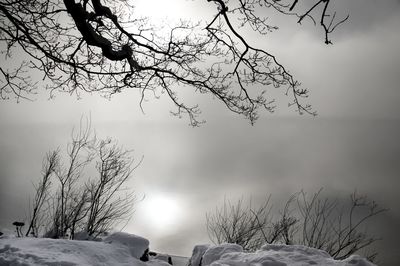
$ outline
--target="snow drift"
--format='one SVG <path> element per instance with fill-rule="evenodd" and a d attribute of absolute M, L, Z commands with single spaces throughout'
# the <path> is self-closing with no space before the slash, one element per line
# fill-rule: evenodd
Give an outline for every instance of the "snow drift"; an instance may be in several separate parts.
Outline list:
<path fill-rule="evenodd" d="M 334 260 L 329 254 L 324 251 L 299 245 L 272 245 L 268 244 L 263 246 L 260 250 L 254 253 L 232 252 L 228 251 L 218 258 L 217 255 L 216 260 L 206 265 L 217 266 L 224 266 L 228 265 L 235 266 L 253 265 L 262 266 L 304 266 L 308 265 L 341 266 L 371 266 L 375 265 L 371 263 L 364 258 L 354 255 L 342 261 Z M 202 266 L 206 266 L 203 263 Z M 206 255 L 208 251 L 204 254 Z"/>
<path fill-rule="evenodd" d="M 121 232 L 117 232 L 105 238 L 104 241 L 106 243 L 123 246 L 124 247 L 128 248 L 128 249 L 130 253 L 134 258 L 139 259 L 144 255 L 147 250 L 148 253 L 149 247 L 149 242 L 150 241 L 145 238 L 138 236 Z"/>
<path fill-rule="evenodd" d="M 170 266 L 167 262 L 150 256 L 150 260 L 145 262 L 138 259 L 149 247 L 149 241 L 144 238 L 124 233 L 117 233 L 111 235 L 102 242 L 57 239 L 4 237 L 0 238 L 0 265 L 33 266 L 39 265 L 80 266 L 104 265 L 127 266 Z M 320 250 L 297 245 L 290 246 L 284 245 L 266 245 L 254 253 L 244 253 L 242 247 L 235 244 L 223 244 L 218 246 L 199 245 L 194 247 L 192 256 L 189 260 L 189 266 L 248 266 L 304 266 L 308 265 L 347 266 L 375 266 L 364 258 L 354 255 L 342 261 L 335 260 L 327 253 Z M 187 264 L 187 260 L 180 258 L 173 266 L 183 266 Z M 172 255 L 172 263 L 176 262 Z"/>
<path fill-rule="evenodd" d="M 320 250 L 299 245 L 286 245 L 266 244 L 259 250 L 253 253 L 244 253 L 242 247 L 235 244 L 222 244 L 220 245 L 208 247 L 204 245 L 199 245 L 194 247 L 192 255 L 189 261 L 189 266 L 248 266 L 305 266 L 309 265 L 340 266 L 374 266 L 374 264 L 357 255 L 353 255 L 344 260 L 334 260 L 327 252 Z"/>

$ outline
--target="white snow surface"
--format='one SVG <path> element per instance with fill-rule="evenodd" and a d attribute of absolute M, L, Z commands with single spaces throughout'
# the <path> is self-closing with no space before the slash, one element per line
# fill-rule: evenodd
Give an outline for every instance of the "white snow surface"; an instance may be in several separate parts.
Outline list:
<path fill-rule="evenodd" d="M 196 245 L 193 249 L 192 255 L 190 259 L 189 260 L 189 266 L 200 266 L 201 264 L 202 258 L 204 254 L 210 246 L 211 245 L 205 244 L 207 245 Z"/>
<path fill-rule="evenodd" d="M 309 265 L 340 266 L 374 266 L 374 264 L 357 255 L 353 255 L 344 260 L 334 260 L 329 254 L 324 251 L 299 245 L 282 245 L 268 244 L 263 246 L 260 250 L 254 253 L 232 252 L 223 254 L 220 259 L 214 261 L 209 265 L 214 266 L 243 266 L 247 265 L 268 266 L 305 266 Z"/>
<path fill-rule="evenodd" d="M 83 266 L 101 265 L 132 266 L 165 266 L 170 264 L 157 260 L 148 262 L 143 262 L 138 259 L 149 246 L 149 240 L 138 236 L 125 233 L 114 233 L 108 237 L 102 242 L 39 238 L 24 238 L 6 237 L 0 238 L 0 265 L 14 265 L 18 266 L 43 265 L 72 266 L 76 265 Z"/>
<path fill-rule="evenodd" d="M 149 249 L 149 242 L 150 241 L 145 238 L 135 235 L 122 232 L 117 232 L 112 234 L 104 239 L 104 242 L 116 245 L 120 245 L 124 246 L 128 248 L 132 256 L 138 259 L 145 253 L 146 249 Z"/>
<path fill-rule="evenodd" d="M 4 237 L 0 238 L 0 266 L 10 265 L 21 266 L 41 265 L 62 266 L 90 266 L 94 265 L 137 266 L 170 266 L 167 262 L 153 258 L 147 262 L 140 261 L 137 256 L 148 247 L 148 240 L 137 236 L 124 233 L 118 233 L 107 238 L 102 242 L 38 238 L 26 238 Z M 194 247 L 193 256 L 190 260 L 192 266 L 208 266 L 293 266 L 319 265 L 334 266 L 375 266 L 364 258 L 354 255 L 342 261 L 335 260 L 324 251 L 297 245 L 290 246 L 284 245 L 265 245 L 255 253 L 245 253 L 240 246 L 233 244 L 224 244 L 208 247 L 204 245 Z M 180 257 L 183 262 L 188 260 Z M 176 257 L 172 256 L 173 262 Z"/>
<path fill-rule="evenodd" d="M 87 241 L 75 241 L 61 239 L 31 238 L 9 238 L 7 239 L 0 239 L 0 265 L 14 265 L 18 266 L 27 265 L 52 265 L 69 266 L 80 265 L 84 266 L 89 265 L 126 265 L 145 266 L 147 265 L 132 256 L 128 248 L 120 245 L 114 245 L 101 242 Z"/>
<path fill-rule="evenodd" d="M 203 266 L 207 266 L 211 264 L 212 262 L 217 261 L 225 254 L 232 254 L 239 253 L 243 252 L 243 248 L 239 245 L 235 244 L 224 243 L 226 244 L 222 244 L 215 246 L 209 247 L 203 255 L 201 265 Z"/>

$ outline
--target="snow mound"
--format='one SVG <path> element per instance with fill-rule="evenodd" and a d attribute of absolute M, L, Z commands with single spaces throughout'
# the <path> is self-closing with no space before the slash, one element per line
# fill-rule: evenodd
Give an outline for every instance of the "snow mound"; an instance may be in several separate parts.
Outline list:
<path fill-rule="evenodd" d="M 129 249 L 121 245 L 113 245 L 101 242 L 85 241 L 79 241 L 59 239 L 33 238 L 8 238 L 6 239 L 0 239 L 0 265 L 31 266 L 47 265 L 62 266 L 73 266 L 77 265 L 81 266 L 98 265 L 143 266 L 147 265 L 143 262 L 138 260 L 131 255 Z"/>
<path fill-rule="evenodd" d="M 253 265 L 262 266 L 304 266 L 308 265 L 341 266 L 374 266 L 374 264 L 359 256 L 353 255 L 344 260 L 334 260 L 329 254 L 324 251 L 299 245 L 264 245 L 260 250 L 254 253 L 230 252 L 225 253 L 217 260 L 214 261 L 209 265 L 214 266 L 226 266 L 230 265 L 235 266 Z"/>
<path fill-rule="evenodd" d="M 103 242 L 108 243 L 115 245 L 120 245 L 124 246 L 128 248 L 132 256 L 136 258 L 136 259 L 140 259 L 145 253 L 149 248 L 149 242 L 150 241 L 145 238 L 136 235 L 120 232 L 116 232 L 105 238 Z"/>
<path fill-rule="evenodd" d="M 226 243 L 220 245 L 209 247 L 204 254 L 202 258 L 201 265 L 205 266 L 209 265 L 215 261 L 219 260 L 224 254 L 233 254 L 243 252 L 243 248 L 239 245 L 235 244 L 230 244 Z"/>
<path fill-rule="evenodd" d="M 9 237 L 0 239 L 0 265 L 31 266 L 47 265 L 52 266 L 106 266 L 110 265 L 117 266 L 170 266 L 161 255 L 156 259 L 151 259 L 146 262 L 140 261 L 137 256 L 148 249 L 148 240 L 138 236 L 121 233 L 117 233 L 107 238 L 107 242 L 81 241 L 58 239 L 34 238 L 15 238 Z M 376 266 L 363 258 L 355 254 L 344 260 L 335 260 L 324 251 L 297 245 L 290 246 L 284 245 L 265 245 L 255 253 L 245 253 L 240 245 L 232 244 L 223 244 L 209 247 L 204 245 L 196 246 L 193 251 L 193 255 L 190 261 L 190 266 L 291 266 L 321 265 L 326 266 Z M 172 261 L 178 258 L 176 266 L 183 266 L 187 260 L 183 257 L 172 256 Z"/>
<path fill-rule="evenodd" d="M 201 261 L 204 254 L 210 246 L 211 245 L 196 245 L 193 249 L 192 255 L 189 261 L 188 265 L 191 266 L 201 266 Z"/>

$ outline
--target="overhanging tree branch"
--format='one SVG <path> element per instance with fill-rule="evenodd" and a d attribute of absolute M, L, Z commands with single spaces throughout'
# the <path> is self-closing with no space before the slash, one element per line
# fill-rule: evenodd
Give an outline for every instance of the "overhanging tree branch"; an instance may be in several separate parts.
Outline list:
<path fill-rule="evenodd" d="M 197 105 L 190 105 L 179 96 L 182 89 L 192 88 L 195 93 L 212 95 L 231 111 L 245 117 L 252 123 L 257 120 L 260 109 L 272 113 L 275 108 L 275 100 L 269 98 L 266 92 L 267 88 L 281 88 L 289 98 L 289 105 L 294 107 L 300 113 L 316 114 L 310 105 L 304 102 L 308 94 L 274 55 L 263 49 L 256 47 L 247 40 L 241 32 L 241 28 L 249 29 L 263 35 L 278 28 L 270 24 L 256 9 L 256 5 L 262 8 L 273 8 L 283 13 L 288 14 L 299 6 L 300 1 L 289 1 L 290 5 L 280 1 L 242 0 L 232 1 L 206 0 L 216 7 L 217 12 L 206 17 L 203 22 L 181 21 L 174 25 L 165 26 L 163 31 L 159 31 L 149 23 L 147 18 L 140 18 L 135 12 L 129 1 L 91 0 L 23 0 L 19 1 L 3 0 L 0 4 L 0 35 L 1 51 L 5 53 L 6 62 L 22 51 L 28 59 L 16 69 L 0 63 L 0 94 L 3 99 L 15 94 L 19 98 L 27 98 L 40 86 L 46 86 L 53 96 L 55 91 L 59 90 L 79 95 L 82 91 L 97 92 L 108 98 L 128 88 L 140 89 L 141 95 L 140 105 L 149 93 L 159 96 L 165 92 L 177 109 L 174 114 L 179 116 L 187 115 L 192 126 L 197 126 L 203 121 L 199 119 L 200 110 Z M 335 23 L 334 16 L 326 23 L 329 0 L 319 0 L 314 7 L 298 19 L 300 23 L 305 16 L 312 17 L 311 11 L 319 5 L 325 4 L 320 23 L 326 27 L 326 37 L 347 19 Z M 42 74 L 42 81 L 30 79 L 29 72 L 37 71 Z"/>

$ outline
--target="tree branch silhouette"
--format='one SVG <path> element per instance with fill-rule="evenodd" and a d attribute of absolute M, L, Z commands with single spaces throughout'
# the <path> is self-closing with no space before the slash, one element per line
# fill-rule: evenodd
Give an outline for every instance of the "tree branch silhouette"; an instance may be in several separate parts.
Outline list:
<path fill-rule="evenodd" d="M 288 1 L 292 5 L 285 4 L 281 1 L 241 0 L 236 1 L 206 0 L 209 4 L 215 6 L 216 13 L 199 22 L 182 20 L 175 25 L 168 25 L 169 30 L 162 33 L 145 18 L 140 18 L 129 1 L 91 0 L 31 0 L 2 0 L 0 4 L 0 50 L 4 55 L 6 64 L 0 64 L 0 95 L 3 100 L 14 96 L 18 99 L 29 98 L 41 87 L 47 87 L 52 98 L 57 90 L 79 95 L 83 92 L 96 92 L 108 98 L 127 89 L 134 88 L 141 92 L 141 106 L 148 93 L 158 96 L 164 93 L 177 108 L 173 113 L 178 116 L 187 115 L 191 125 L 196 126 L 204 121 L 199 118 L 200 110 L 198 106 L 189 104 L 178 95 L 183 89 L 192 88 L 195 93 L 208 94 L 223 103 L 230 111 L 243 116 L 253 123 L 257 120 L 260 109 L 272 113 L 275 108 L 274 99 L 268 97 L 266 92 L 269 87 L 281 88 L 289 98 L 289 105 L 294 107 L 300 113 L 316 114 L 305 100 L 309 91 L 301 86 L 275 56 L 264 49 L 256 47 L 241 33 L 241 26 L 263 35 L 278 28 L 268 23 L 267 17 L 260 16 L 255 7 L 272 8 L 289 15 L 298 5 L 298 1 Z M 299 17 L 299 24 L 306 17 L 313 17 L 311 11 L 324 4 L 321 16 L 321 24 L 325 29 L 325 42 L 330 43 L 328 35 L 347 19 L 336 22 L 334 13 L 329 22 L 327 9 L 331 0 L 318 0 L 314 6 Z M 27 60 L 17 66 L 6 65 L 8 61 L 20 55 Z M 40 75 L 42 80 L 33 80 L 34 75 Z"/>

